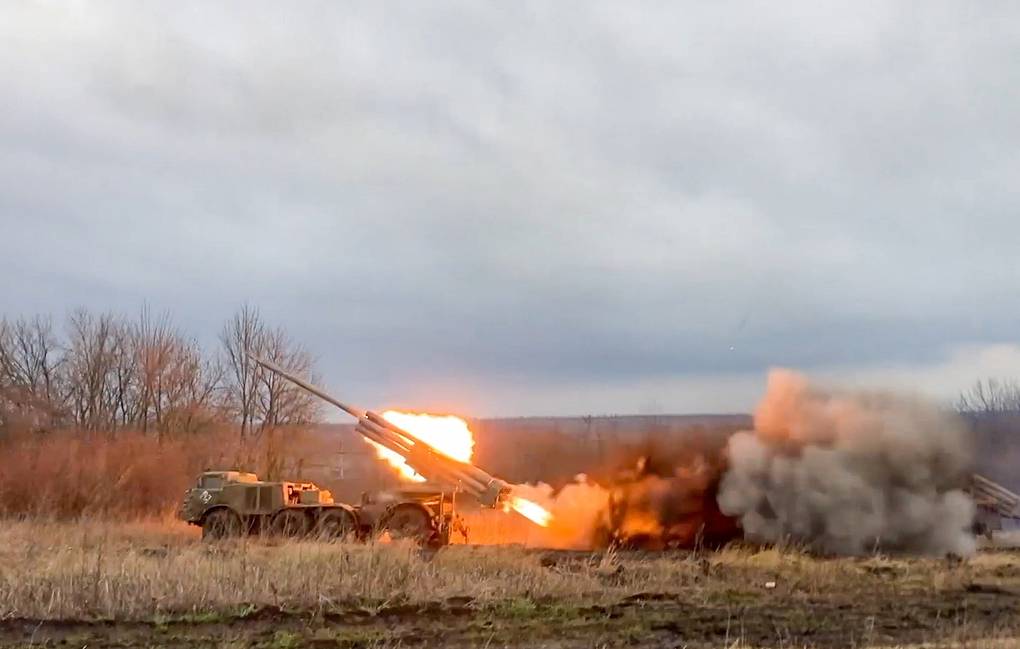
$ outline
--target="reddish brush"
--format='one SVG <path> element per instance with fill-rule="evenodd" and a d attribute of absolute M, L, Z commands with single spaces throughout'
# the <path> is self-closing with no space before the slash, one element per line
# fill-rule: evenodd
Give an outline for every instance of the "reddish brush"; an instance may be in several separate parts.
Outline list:
<path fill-rule="evenodd" d="M 240 468 L 268 473 L 274 466 L 285 466 L 290 459 L 277 454 L 278 450 L 266 436 L 257 442 L 240 443 L 236 434 L 227 432 L 174 438 L 119 431 L 115 436 L 99 433 L 67 432 L 19 437 L 5 440 L 0 455 L 0 514 L 65 519 L 86 515 L 132 518 L 165 515 L 174 511 L 183 493 L 192 483 L 196 474 L 208 468 Z"/>

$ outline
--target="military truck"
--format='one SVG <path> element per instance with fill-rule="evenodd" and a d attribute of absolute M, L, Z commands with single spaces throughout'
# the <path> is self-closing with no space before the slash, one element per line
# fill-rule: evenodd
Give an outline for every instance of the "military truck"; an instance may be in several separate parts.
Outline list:
<path fill-rule="evenodd" d="M 1001 485 L 979 474 L 972 474 L 971 482 L 966 490 L 971 496 L 974 501 L 976 510 L 973 525 L 973 531 L 975 535 L 984 535 L 989 541 L 993 540 L 993 533 L 1004 529 L 1004 522 L 1010 520 L 1014 526 L 1020 518 L 1017 513 L 1020 506 L 1020 496 Z"/>
<path fill-rule="evenodd" d="M 254 474 L 238 471 L 207 471 L 199 476 L 195 487 L 186 491 L 178 514 L 181 519 L 202 528 L 202 538 L 211 540 L 258 534 L 297 538 L 311 536 L 323 539 L 355 538 L 368 539 L 385 532 L 395 539 L 407 538 L 429 545 L 449 544 L 451 533 L 459 532 L 466 538 L 467 531 L 454 509 L 454 496 L 440 486 L 425 484 L 409 485 L 400 489 L 362 494 L 362 503 L 356 506 L 334 501 L 331 493 L 310 482 L 262 481 Z"/>

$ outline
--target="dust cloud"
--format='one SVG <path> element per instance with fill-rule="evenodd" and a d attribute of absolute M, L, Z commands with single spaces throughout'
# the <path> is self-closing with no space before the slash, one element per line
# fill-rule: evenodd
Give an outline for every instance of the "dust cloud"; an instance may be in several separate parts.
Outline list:
<path fill-rule="evenodd" d="M 818 552 L 841 554 L 864 554 L 878 550 L 969 556 L 975 549 L 975 541 L 969 529 L 974 513 L 973 501 L 962 491 L 973 460 L 966 427 L 955 415 L 920 399 L 884 392 L 826 390 L 810 383 L 803 376 L 783 369 L 771 372 L 766 393 L 755 413 L 755 430 L 735 433 L 727 443 L 727 467 L 721 481 L 718 502 L 723 513 L 738 518 L 747 538 L 752 541 L 801 543 Z"/>

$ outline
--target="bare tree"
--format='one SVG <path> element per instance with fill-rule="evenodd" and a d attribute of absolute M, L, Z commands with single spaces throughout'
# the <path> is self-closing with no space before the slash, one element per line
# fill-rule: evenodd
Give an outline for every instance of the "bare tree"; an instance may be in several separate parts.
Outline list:
<path fill-rule="evenodd" d="M 1 410 L 24 419 L 29 427 L 36 430 L 50 427 L 59 422 L 62 412 L 62 403 L 59 379 L 59 371 L 62 361 L 59 344 L 53 330 L 52 321 L 47 317 L 37 316 L 31 320 L 22 318 L 10 323 L 5 319 L 0 322 L 0 399 L 3 403 Z"/>
<path fill-rule="evenodd" d="M 223 379 L 222 364 L 215 360 L 205 359 L 197 343 L 186 337 L 174 327 L 170 315 L 166 312 L 155 318 L 144 308 L 132 330 L 131 345 L 134 357 L 135 379 L 131 391 L 133 395 L 132 423 L 143 432 L 153 427 L 160 436 L 172 432 L 192 432 L 219 419 L 222 414 L 215 401 Z"/>
<path fill-rule="evenodd" d="M 264 327 L 257 309 L 246 304 L 225 324 L 220 337 L 224 349 L 229 377 L 229 397 L 240 426 L 240 435 L 242 439 L 250 435 L 255 421 L 258 396 L 258 365 L 247 355 L 248 351 L 257 349 L 264 334 Z"/>
<path fill-rule="evenodd" d="M 274 427 L 282 425 L 300 425 L 312 423 L 316 417 L 319 403 L 316 398 L 273 373 L 264 371 L 260 369 L 257 376 L 259 385 L 258 396 L 258 413 L 264 427 Z M 260 355 L 300 375 L 312 376 L 312 360 L 309 354 L 291 341 L 281 328 L 265 332 L 258 349 Z"/>
<path fill-rule="evenodd" d="M 271 372 L 266 372 L 247 355 L 249 351 L 274 362 L 296 373 L 308 376 L 312 374 L 312 360 L 309 354 L 293 342 L 282 328 L 268 330 L 256 308 L 246 305 L 227 322 L 221 335 L 228 367 L 230 399 L 241 428 L 241 436 L 260 435 L 279 426 L 302 425 L 315 421 L 318 414 L 318 403 L 314 398 Z"/>
<path fill-rule="evenodd" d="M 69 337 L 65 360 L 65 375 L 67 383 L 69 406 L 78 425 L 86 430 L 103 430 L 114 431 L 121 422 L 120 411 L 122 411 L 130 381 L 123 376 L 131 370 L 127 367 L 130 363 L 126 348 L 129 343 L 125 324 L 110 313 L 95 316 L 82 308 L 70 314 L 68 327 Z"/>
<path fill-rule="evenodd" d="M 961 412 L 981 414 L 1015 414 L 1020 413 L 1020 385 L 1014 380 L 1002 380 L 993 378 L 978 381 L 968 390 L 961 395 L 956 406 Z"/>
<path fill-rule="evenodd" d="M 123 321 L 117 321 L 114 326 L 113 339 L 110 349 L 110 365 L 108 371 L 106 392 L 112 410 L 111 417 L 115 426 L 134 427 L 137 423 L 140 414 L 137 397 L 139 376 L 139 368 L 135 354 L 134 342 L 130 325 Z"/>
<path fill-rule="evenodd" d="M 226 369 L 219 356 L 196 358 L 199 365 L 190 375 L 191 379 L 185 386 L 187 408 L 178 413 L 179 429 L 185 432 L 197 432 L 207 427 L 229 421 L 230 413 L 224 402 Z"/>

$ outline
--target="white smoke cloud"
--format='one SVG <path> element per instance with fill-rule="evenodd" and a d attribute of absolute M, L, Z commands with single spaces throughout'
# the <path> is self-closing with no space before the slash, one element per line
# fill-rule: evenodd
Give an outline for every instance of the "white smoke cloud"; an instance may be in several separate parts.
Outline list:
<path fill-rule="evenodd" d="M 748 539 L 771 542 L 788 541 L 805 543 L 817 551 L 860 555 L 879 548 L 894 551 L 971 554 L 976 546 L 970 527 L 975 505 L 962 490 L 973 459 L 964 424 L 952 414 L 920 399 L 883 392 L 830 391 L 813 385 L 796 373 L 779 370 L 771 372 L 766 393 L 755 414 L 755 430 L 736 433 L 727 443 L 728 467 L 721 483 L 718 501 L 723 512 L 739 519 Z"/>

